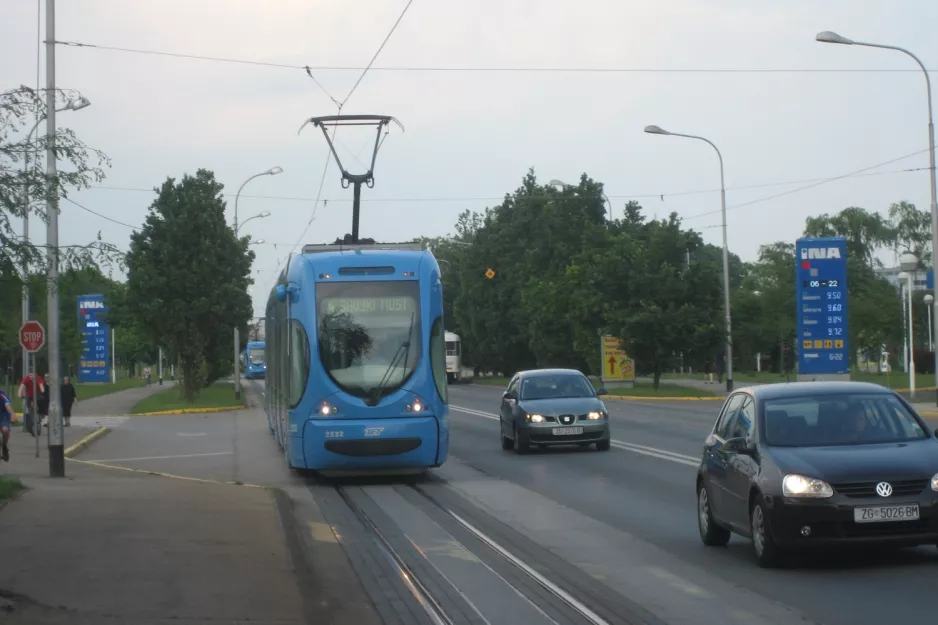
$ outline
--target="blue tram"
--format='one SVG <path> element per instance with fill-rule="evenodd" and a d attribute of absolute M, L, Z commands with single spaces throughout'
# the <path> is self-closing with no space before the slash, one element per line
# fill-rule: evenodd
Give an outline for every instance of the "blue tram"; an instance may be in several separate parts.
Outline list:
<path fill-rule="evenodd" d="M 302 254 L 291 257 L 271 292 L 266 310 L 267 372 L 266 409 L 269 423 L 291 467 L 333 473 L 368 471 L 400 473 L 419 472 L 442 465 L 448 454 L 449 440 L 447 382 L 442 289 L 439 266 L 433 255 L 416 244 L 344 244 L 304 246 Z"/>
<path fill-rule="evenodd" d="M 265 342 L 261 341 L 249 341 L 241 357 L 244 375 L 245 379 L 264 379 L 266 373 L 265 350 Z"/>

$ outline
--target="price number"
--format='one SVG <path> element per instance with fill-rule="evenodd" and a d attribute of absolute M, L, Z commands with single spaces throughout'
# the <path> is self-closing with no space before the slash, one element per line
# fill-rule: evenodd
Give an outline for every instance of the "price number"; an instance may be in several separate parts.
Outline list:
<path fill-rule="evenodd" d="M 830 354 L 829 355 L 829 359 L 833 361 L 842 361 L 843 359 L 843 353 L 832 353 Z"/>
<path fill-rule="evenodd" d="M 842 292 L 838 291 L 830 292 L 830 291 L 826 293 L 828 301 L 829 300 L 841 300 L 842 298 Z"/>
<path fill-rule="evenodd" d="M 827 311 L 830 312 L 841 312 L 842 310 L 842 304 L 828 304 L 827 307 Z"/>
<path fill-rule="evenodd" d="M 843 317 L 841 316 L 828 316 L 827 319 L 828 324 L 833 324 L 842 323 L 843 321 Z"/>
<path fill-rule="evenodd" d="M 843 334 L 843 328 L 828 328 L 827 332 L 829 337 L 830 336 L 842 336 Z"/>

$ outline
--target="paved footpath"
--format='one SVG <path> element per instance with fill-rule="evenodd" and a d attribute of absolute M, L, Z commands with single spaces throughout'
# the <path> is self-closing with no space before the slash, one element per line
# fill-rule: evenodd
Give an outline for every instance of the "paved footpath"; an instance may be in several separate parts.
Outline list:
<path fill-rule="evenodd" d="M 66 478 L 49 478 L 46 440 L 42 440 L 40 459 L 34 458 L 34 438 L 15 429 L 10 443 L 11 462 L 0 464 L 0 474 L 19 476 L 29 490 L 0 508 L 0 535 L 4 536 L 0 556 L 0 619 L 3 623 L 143 625 L 201 623 L 267 623 L 272 625 L 314 622 L 315 611 L 300 590 L 302 567 L 292 556 L 303 548 L 285 497 L 268 489 L 170 479 L 83 464 L 80 459 L 66 461 Z M 115 417 L 153 389 L 135 389 L 88 401 L 83 407 L 88 417 L 92 409 Z M 75 424 L 65 430 L 67 447 L 93 430 Z"/>

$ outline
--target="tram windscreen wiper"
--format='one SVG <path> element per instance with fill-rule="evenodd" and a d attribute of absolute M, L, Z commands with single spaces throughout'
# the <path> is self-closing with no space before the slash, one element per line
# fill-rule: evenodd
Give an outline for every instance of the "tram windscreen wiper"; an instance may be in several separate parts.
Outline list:
<path fill-rule="evenodd" d="M 380 400 L 383 391 L 390 380 L 393 372 L 399 365 L 405 367 L 409 358 L 415 315 L 416 314 L 412 313 L 406 337 L 396 351 L 387 369 L 378 384 L 372 391 L 366 400 L 366 404 L 370 406 L 375 406 Z"/>

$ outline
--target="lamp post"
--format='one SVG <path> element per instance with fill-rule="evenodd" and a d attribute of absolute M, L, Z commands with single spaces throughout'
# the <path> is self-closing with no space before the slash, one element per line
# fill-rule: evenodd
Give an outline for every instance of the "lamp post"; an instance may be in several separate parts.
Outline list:
<path fill-rule="evenodd" d="M 908 365 L 910 396 L 914 398 L 915 394 L 915 378 L 914 347 L 912 329 L 913 318 L 912 309 L 912 275 L 903 271 L 898 275 L 898 279 L 907 283 L 906 287 L 907 295 L 906 301 L 904 302 L 908 310 L 907 315 L 907 319 L 908 331 L 905 339 L 908 345 Z"/>
<path fill-rule="evenodd" d="M 723 253 L 723 278 L 726 345 L 725 343 L 727 373 L 726 388 L 728 393 L 733 390 L 733 372 L 732 349 L 730 293 L 726 209 L 724 174 L 724 167 L 722 155 L 714 143 L 704 137 L 693 135 L 669 132 L 655 125 L 649 125 L 643 130 L 647 133 L 652 134 L 676 136 L 700 140 L 709 144 L 716 152 L 719 160 L 720 170 Z"/>
<path fill-rule="evenodd" d="M 234 368 L 235 396 L 236 401 L 241 399 L 241 388 L 239 354 L 239 348 L 240 340 L 238 323 L 236 323 L 234 329 L 234 356 L 233 360 Z M 238 222 L 238 203 L 241 191 L 252 180 L 261 176 L 279 174 L 283 171 L 281 167 L 275 166 L 265 171 L 250 177 L 241 185 L 236 195 L 234 214 L 234 228 L 236 239 L 238 238 L 239 227 Z M 251 219 L 269 216 L 269 212 L 265 211 L 245 221 L 246 224 Z"/>
<path fill-rule="evenodd" d="M 564 182 L 557 179 L 552 179 L 549 183 L 550 186 L 557 186 L 562 188 L 575 186 Z M 605 221 L 611 220 L 613 216 L 613 206 L 607 194 L 604 191 L 602 194 L 604 199 L 609 206 L 609 217 Z"/>
<path fill-rule="evenodd" d="M 929 72 L 920 59 L 913 53 L 903 48 L 896 46 L 851 40 L 831 31 L 825 31 L 816 35 L 816 40 L 820 42 L 847 45 L 854 45 L 899 51 L 911 57 L 921 68 L 925 77 L 928 113 L 929 168 L 930 178 L 930 205 L 932 233 L 932 262 L 934 268 L 938 254 L 938 191 L 936 191 L 936 163 L 932 97 Z M 935 401 L 938 406 L 938 350 L 935 354 L 935 378 L 936 392 Z M 934 317 L 934 322 L 938 324 L 938 313 Z"/>
<path fill-rule="evenodd" d="M 47 115 L 43 113 L 33 126 L 27 136 L 23 167 L 24 179 L 23 218 L 23 237 L 24 243 L 28 244 L 29 240 L 29 189 L 26 183 L 26 177 L 29 167 L 29 147 L 33 135 L 41 123 L 47 119 Z M 21 304 L 22 323 L 26 323 L 30 316 L 30 303 L 28 279 L 29 268 L 28 263 L 24 258 L 22 270 L 23 274 L 23 282 Z M 63 107 L 54 110 L 55 112 L 76 111 L 91 105 L 91 101 L 82 96 L 76 99 L 71 100 Z M 30 353 L 24 348 L 22 349 L 23 373 L 24 379 L 29 373 Z"/>
<path fill-rule="evenodd" d="M 910 252 L 906 252 L 899 258 L 899 264 L 902 271 L 899 275 L 900 280 L 905 279 L 907 283 L 908 331 L 909 354 L 908 359 L 909 364 L 910 396 L 915 398 L 915 378 L 913 319 L 912 301 L 913 281 L 913 274 L 918 268 L 919 260 L 916 255 Z"/>
<path fill-rule="evenodd" d="M 926 294 L 923 299 L 926 307 L 928 318 L 928 346 L 929 350 L 933 350 L 934 348 L 932 326 L 932 307 L 935 297 L 930 294 Z"/>

